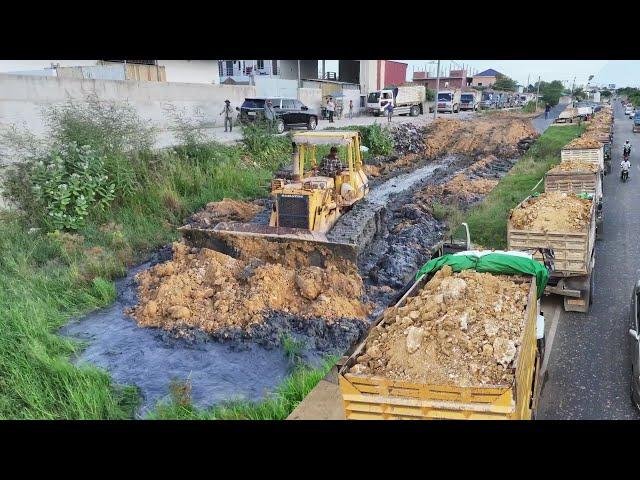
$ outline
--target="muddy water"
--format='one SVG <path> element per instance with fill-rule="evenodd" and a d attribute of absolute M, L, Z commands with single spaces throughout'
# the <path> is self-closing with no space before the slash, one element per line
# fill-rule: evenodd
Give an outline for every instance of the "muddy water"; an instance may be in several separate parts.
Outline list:
<path fill-rule="evenodd" d="M 64 327 L 61 334 L 89 343 L 87 347 L 75 361 L 79 364 L 90 363 L 108 371 L 116 383 L 138 385 L 142 395 L 142 406 L 136 415 L 143 416 L 168 395 L 172 379 L 185 380 L 189 378 L 192 386 L 192 398 L 195 406 L 204 407 L 234 398 L 252 400 L 262 399 L 268 391 L 276 387 L 290 371 L 291 366 L 281 349 L 268 350 L 256 345 L 247 345 L 243 350 L 232 350 L 228 345 L 213 341 L 197 341 L 177 338 L 157 329 L 138 327 L 135 321 L 124 313 L 126 308 L 133 306 L 136 302 L 135 273 L 150 267 L 152 263 L 146 263 L 131 270 L 126 277 L 116 282 L 117 300 L 109 307 L 95 312 Z"/>

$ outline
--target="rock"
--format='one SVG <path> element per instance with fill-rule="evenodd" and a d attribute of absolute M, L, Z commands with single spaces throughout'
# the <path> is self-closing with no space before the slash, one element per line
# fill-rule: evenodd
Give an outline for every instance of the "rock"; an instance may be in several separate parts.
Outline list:
<path fill-rule="evenodd" d="M 296 274 L 296 284 L 302 296 L 310 300 L 315 300 L 322 292 L 322 279 L 321 272 L 312 271 L 308 274 Z M 317 268 L 316 266 L 311 268 Z"/>
<path fill-rule="evenodd" d="M 409 318 L 412 320 L 416 320 L 418 319 L 420 315 L 418 311 L 414 310 L 409 313 Z"/>
<path fill-rule="evenodd" d="M 190 311 L 187 307 L 181 306 L 173 306 L 168 309 L 168 311 L 170 315 L 173 319 L 179 319 L 188 318 L 190 315 Z"/>
<path fill-rule="evenodd" d="M 350 373 L 357 374 L 363 374 L 368 372 L 369 368 L 365 365 L 359 363 L 355 365 L 350 369 Z"/>
<path fill-rule="evenodd" d="M 482 354 L 487 357 L 491 357 L 493 354 L 493 348 L 492 346 L 488 344 L 484 344 L 482 348 Z"/>
<path fill-rule="evenodd" d="M 408 330 L 406 341 L 406 348 L 408 353 L 412 354 L 416 352 L 420 346 L 422 342 L 424 334 L 424 329 L 412 326 Z"/>
<path fill-rule="evenodd" d="M 508 366 L 512 362 L 515 357 L 516 353 L 516 348 L 515 343 L 511 340 L 499 337 L 494 340 L 493 345 L 493 355 L 496 361 L 500 364 L 504 366 Z"/>
<path fill-rule="evenodd" d="M 149 316 L 155 316 L 157 313 L 158 307 L 157 309 L 157 304 L 156 302 L 151 300 L 147 304 L 145 308 L 145 314 Z"/>

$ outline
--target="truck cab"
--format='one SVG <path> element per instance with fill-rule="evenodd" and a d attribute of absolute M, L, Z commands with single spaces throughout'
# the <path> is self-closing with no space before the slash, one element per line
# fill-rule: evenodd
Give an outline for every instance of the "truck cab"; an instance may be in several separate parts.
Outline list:
<path fill-rule="evenodd" d="M 461 95 L 460 106 L 460 110 L 471 110 L 475 111 L 478 109 L 478 105 L 476 93 L 472 92 L 463 92 Z"/>
<path fill-rule="evenodd" d="M 443 112 L 458 113 L 460 109 L 460 98 L 461 98 L 459 90 L 440 90 L 437 94 L 437 110 L 439 113 Z"/>
<path fill-rule="evenodd" d="M 377 116 L 383 113 L 386 107 L 389 102 L 393 103 L 393 90 L 379 90 L 369 93 L 367 100 L 367 111 Z"/>

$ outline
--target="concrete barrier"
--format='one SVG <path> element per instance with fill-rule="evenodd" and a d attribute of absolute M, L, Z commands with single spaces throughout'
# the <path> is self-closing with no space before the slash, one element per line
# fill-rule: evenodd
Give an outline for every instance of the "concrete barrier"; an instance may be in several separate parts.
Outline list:
<path fill-rule="evenodd" d="M 65 104 L 69 99 L 76 102 L 86 101 L 87 97 L 92 94 L 102 101 L 109 102 L 127 102 L 133 106 L 141 117 L 157 127 L 159 132 L 156 146 L 160 148 L 176 144 L 174 123 L 169 113 L 172 109 L 181 113 L 183 117 L 195 119 L 206 129 L 223 126 L 224 122 L 223 117 L 219 115 L 223 108 L 225 99 L 230 99 L 232 107 L 239 107 L 246 97 L 256 96 L 255 86 L 218 85 L 82 79 L 0 74 L 0 129 L 7 128 L 13 124 L 20 128 L 25 128 L 40 136 L 46 136 L 48 132 L 43 112 L 48 106 Z M 12 162 L 12 158 L 0 158 L 0 163 Z"/>

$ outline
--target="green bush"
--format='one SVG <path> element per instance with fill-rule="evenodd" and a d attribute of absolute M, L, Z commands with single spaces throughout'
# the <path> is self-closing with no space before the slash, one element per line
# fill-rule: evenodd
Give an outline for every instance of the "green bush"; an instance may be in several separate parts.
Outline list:
<path fill-rule="evenodd" d="M 534 101 L 529 101 L 522 109 L 523 112 L 528 113 L 534 113 L 536 110 L 536 102 Z"/>
<path fill-rule="evenodd" d="M 26 212 L 34 216 L 45 215 L 41 222 L 52 230 L 64 229 L 75 230 L 85 225 L 85 221 L 91 210 L 104 211 L 114 198 L 115 185 L 106 173 L 103 158 L 87 144 L 79 148 L 76 143 L 72 142 L 62 149 L 53 151 L 41 160 L 31 159 L 20 169 L 10 171 L 7 178 L 7 190 L 9 197 L 14 201 Z"/>
<path fill-rule="evenodd" d="M 261 167 L 272 168 L 276 169 L 291 158 L 291 136 L 287 135 L 281 136 L 272 134 L 267 128 L 265 123 L 257 121 L 242 125 L 242 144 L 244 152 L 248 155 Z"/>

